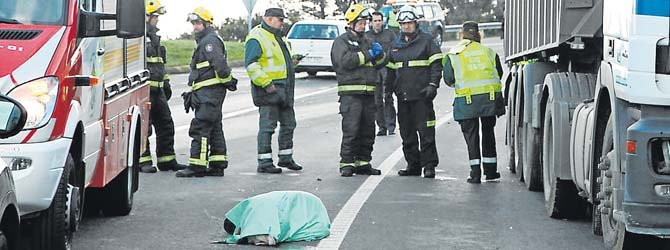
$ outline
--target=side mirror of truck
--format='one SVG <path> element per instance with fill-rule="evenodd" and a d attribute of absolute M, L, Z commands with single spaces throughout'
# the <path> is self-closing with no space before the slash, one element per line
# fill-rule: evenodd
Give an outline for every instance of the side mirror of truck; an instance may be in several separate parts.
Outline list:
<path fill-rule="evenodd" d="M 141 37 L 145 35 L 145 2 L 142 0 L 117 0 L 117 16 L 116 20 L 117 34 L 118 38 L 131 39 Z"/>
<path fill-rule="evenodd" d="M 15 100 L 11 98 L 4 95 L 0 95 L 0 138 L 7 138 L 13 136 L 17 134 L 22 130 L 27 118 L 27 114 L 25 108 L 19 103 Z"/>

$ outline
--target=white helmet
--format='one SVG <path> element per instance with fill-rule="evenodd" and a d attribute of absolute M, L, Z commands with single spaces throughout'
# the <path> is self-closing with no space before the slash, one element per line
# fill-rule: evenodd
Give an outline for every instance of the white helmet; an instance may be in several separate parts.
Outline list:
<path fill-rule="evenodd" d="M 403 5 L 399 10 L 397 14 L 397 19 L 398 23 L 405 23 L 418 21 L 418 20 L 423 17 L 418 13 L 417 9 L 413 6 L 407 5 Z"/>

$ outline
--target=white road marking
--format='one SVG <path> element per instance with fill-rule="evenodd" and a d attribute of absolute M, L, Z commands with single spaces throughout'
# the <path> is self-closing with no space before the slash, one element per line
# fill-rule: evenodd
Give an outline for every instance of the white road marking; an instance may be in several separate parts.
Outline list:
<path fill-rule="evenodd" d="M 403 157 L 402 146 L 400 146 L 388 157 L 383 161 L 379 168 L 382 172 L 382 174 L 378 176 L 369 176 L 353 195 L 348 200 L 339 212 L 331 224 L 330 235 L 326 238 L 320 241 L 316 248 L 321 249 L 339 249 L 347 233 L 359 212 L 372 193 L 384 178 L 390 173 L 393 168 Z M 448 121 L 454 119 L 451 111 L 437 121 L 436 129 Z"/>
<path fill-rule="evenodd" d="M 227 119 L 235 117 L 252 112 L 258 110 L 258 107 L 253 106 L 255 107 L 252 107 L 224 114 L 222 119 Z M 294 100 L 297 100 L 313 96 L 318 95 L 332 91 L 337 89 L 337 87 L 330 87 L 332 88 L 328 88 L 312 92 L 297 96 L 294 97 Z M 190 126 L 190 122 L 189 124 L 183 125 L 175 128 L 175 133 L 182 132 L 180 131 L 187 130 Z"/>

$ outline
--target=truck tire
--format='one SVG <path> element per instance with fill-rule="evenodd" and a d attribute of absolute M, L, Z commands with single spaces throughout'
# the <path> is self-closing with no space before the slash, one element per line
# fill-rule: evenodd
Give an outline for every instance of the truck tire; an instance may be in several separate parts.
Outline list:
<path fill-rule="evenodd" d="M 542 164 L 543 183 L 546 211 L 551 218 L 576 218 L 581 216 L 586 208 L 587 203 L 578 195 L 576 187 L 570 180 L 560 180 L 555 176 L 553 160 L 554 154 L 553 144 L 554 140 L 552 131 L 553 127 L 552 109 L 551 105 L 547 105 L 545 112 L 543 129 Z"/>
<path fill-rule="evenodd" d="M 515 122 L 516 116 L 514 112 L 515 110 L 515 91 L 518 77 L 514 75 L 507 91 L 507 106 L 508 110 L 506 120 L 507 118 L 506 134 L 507 138 L 508 160 L 508 168 L 511 173 L 516 173 L 515 147 Z M 517 74 L 515 71 L 513 74 Z"/>
<path fill-rule="evenodd" d="M 33 250 L 48 249 L 58 250 L 71 249 L 71 244 L 73 233 L 72 228 L 67 220 L 68 218 L 68 205 L 70 204 L 68 200 L 69 194 L 70 172 L 73 171 L 74 163 L 72 156 L 68 155 L 58 186 L 50 207 L 40 213 L 38 217 L 30 221 L 29 225 L 31 229 L 31 242 Z"/>
<path fill-rule="evenodd" d="M 542 164 L 542 149 L 538 147 L 541 143 L 542 137 L 542 133 L 541 129 L 537 129 L 532 127 L 533 126 L 526 125 L 526 144 L 525 160 L 523 171 L 523 177 L 526 187 L 531 191 L 542 191 L 543 187 L 542 178 L 543 180 L 541 162 Z"/>
<path fill-rule="evenodd" d="M 615 201 L 611 192 L 601 192 L 600 209 L 600 218 L 602 225 L 603 239 L 606 249 L 638 249 L 640 244 L 650 246 L 656 243 L 654 238 L 627 232 L 625 227 L 625 223 L 614 219 L 612 207 Z M 600 190 L 610 190 L 615 187 L 622 188 L 621 181 L 616 182 L 611 176 L 607 171 L 617 171 L 617 169 L 610 168 L 615 160 L 616 161 L 613 135 L 614 131 L 613 116 L 610 114 L 603 137 L 602 152 L 599 165 L 600 172 Z"/>
<path fill-rule="evenodd" d="M 134 145 L 133 149 L 128 150 L 134 150 L 133 154 L 132 165 L 127 167 L 117 176 L 103 189 L 104 197 L 104 205 L 102 208 L 103 213 L 107 216 L 126 216 L 131 212 L 133 204 L 134 190 L 137 190 L 137 185 L 134 183 L 138 180 L 139 156 L 140 130 L 138 129 L 133 137 Z"/>
<path fill-rule="evenodd" d="M 519 86 L 523 83 L 518 83 L 515 92 L 515 117 L 513 130 L 514 144 L 514 159 L 516 160 L 515 165 L 515 172 L 519 174 L 519 180 L 524 181 L 523 171 L 524 147 L 525 138 L 524 133 L 525 130 L 523 121 L 524 113 L 523 111 L 524 107 L 522 92 L 523 91 Z"/>
<path fill-rule="evenodd" d="M 0 231 L 0 250 L 9 250 L 9 245 L 8 241 L 6 237 L 2 231 Z"/>

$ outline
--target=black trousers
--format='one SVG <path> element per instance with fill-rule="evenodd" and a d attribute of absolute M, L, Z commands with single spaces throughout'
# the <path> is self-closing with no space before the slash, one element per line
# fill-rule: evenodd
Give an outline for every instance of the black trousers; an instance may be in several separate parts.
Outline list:
<path fill-rule="evenodd" d="M 157 162 L 159 166 L 165 164 L 172 164 L 176 162 L 174 147 L 174 136 L 175 132 L 174 127 L 174 123 L 171 116 L 171 112 L 169 107 L 167 98 L 161 88 L 155 87 L 150 87 L 150 95 L 151 107 L 149 120 L 150 124 L 149 129 L 149 136 L 153 133 L 152 126 L 156 131 L 156 148 Z M 152 165 L 153 163 L 150 150 L 149 140 L 147 138 L 147 149 L 141 154 L 140 163 Z"/>
<path fill-rule="evenodd" d="M 436 123 L 432 100 L 417 100 L 413 101 L 402 101 L 398 103 L 398 120 L 400 127 L 400 133 L 402 140 L 403 152 L 409 168 L 415 169 L 425 167 L 436 167 L 439 163 L 435 140 L 435 127 Z"/>
<path fill-rule="evenodd" d="M 470 163 L 469 165 L 473 168 L 479 168 L 481 163 L 483 163 L 484 173 L 487 175 L 497 172 L 497 167 L 495 134 L 494 130 L 496 122 L 496 117 L 490 116 L 470 119 L 459 121 L 459 123 L 467 145 Z M 481 145 L 480 142 L 480 121 L 481 123 Z"/>
<path fill-rule="evenodd" d="M 226 90 L 223 85 L 219 84 L 211 86 L 205 87 L 196 90 L 193 94 L 197 95 L 198 107 L 195 111 L 195 117 L 192 119 L 188 135 L 192 138 L 189 163 L 189 167 L 194 168 L 204 168 L 208 167 L 219 168 L 226 168 L 228 163 L 227 151 L 222 124 L 222 107 L 226 94 Z"/>
<path fill-rule="evenodd" d="M 379 77 L 381 81 L 377 85 L 375 92 L 376 118 L 377 125 L 380 131 L 395 131 L 396 125 L 396 111 L 394 105 L 394 100 L 392 91 L 386 88 L 383 83 L 386 77 L 386 69 L 378 70 Z"/>
<path fill-rule="evenodd" d="M 257 137 L 258 165 L 260 167 L 268 167 L 273 166 L 272 151 L 272 138 L 277 127 L 277 123 L 279 123 L 279 134 L 278 136 L 279 150 L 278 154 L 279 162 L 289 162 L 293 161 L 293 139 L 294 131 L 297 125 L 294 109 L 291 105 L 286 107 L 276 105 L 259 106 L 259 131 Z"/>
<path fill-rule="evenodd" d="M 339 98 L 340 106 L 340 113 L 342 117 L 342 138 L 340 156 L 341 156 L 340 167 L 354 167 L 369 164 L 372 158 L 373 145 L 375 141 L 375 105 L 373 95 L 344 95 Z"/>

